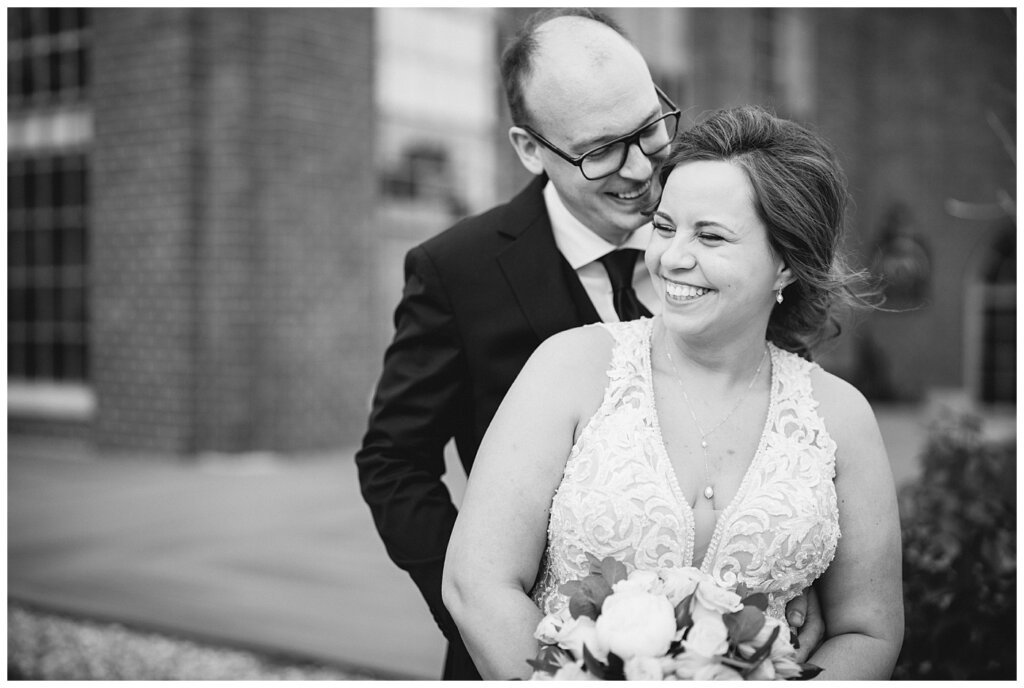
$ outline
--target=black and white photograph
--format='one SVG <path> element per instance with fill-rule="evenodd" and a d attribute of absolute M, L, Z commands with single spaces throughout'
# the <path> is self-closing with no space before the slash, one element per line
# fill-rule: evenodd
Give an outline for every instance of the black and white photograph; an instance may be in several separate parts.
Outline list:
<path fill-rule="evenodd" d="M 7 679 L 31 681 L 868 680 L 1016 680 L 1017 5 L 578 6 L 49 6 L 17 2 L 7 7 Z"/>

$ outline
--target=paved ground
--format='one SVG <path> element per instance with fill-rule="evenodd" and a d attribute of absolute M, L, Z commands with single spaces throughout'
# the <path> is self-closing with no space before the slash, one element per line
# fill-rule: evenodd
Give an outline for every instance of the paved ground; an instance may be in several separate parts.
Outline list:
<path fill-rule="evenodd" d="M 149 456 L 98 456 L 82 444 L 12 437 L 8 441 L 8 599 L 92 619 L 122 621 L 130 625 L 211 642 L 306 657 L 341 666 L 359 667 L 385 678 L 437 678 L 442 670 L 443 642 L 411 581 L 389 562 L 359 495 L 352 450 L 287 459 L 275 456 L 209 457 L 187 463 Z M 898 484 L 913 478 L 925 433 L 925 411 L 917 408 L 879 409 L 879 418 Z M 458 500 L 463 484 L 451 485 Z M 1012 429 L 1012 417 L 1002 424 Z"/>

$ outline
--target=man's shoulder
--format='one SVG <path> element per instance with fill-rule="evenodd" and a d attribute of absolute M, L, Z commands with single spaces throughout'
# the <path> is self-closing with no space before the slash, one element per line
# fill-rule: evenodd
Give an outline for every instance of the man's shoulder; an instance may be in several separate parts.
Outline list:
<path fill-rule="evenodd" d="M 511 200 L 492 207 L 478 214 L 463 218 L 448 228 L 421 243 L 419 247 L 432 256 L 459 254 L 465 259 L 465 251 L 484 250 L 490 246 L 498 246 L 507 243 L 510 237 L 547 214 L 542 192 L 544 180 L 539 178 L 534 180 Z"/>

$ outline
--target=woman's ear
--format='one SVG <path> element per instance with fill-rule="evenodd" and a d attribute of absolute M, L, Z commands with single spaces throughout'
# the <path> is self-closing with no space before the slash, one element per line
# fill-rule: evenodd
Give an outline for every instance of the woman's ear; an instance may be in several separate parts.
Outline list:
<path fill-rule="evenodd" d="M 777 291 L 784 288 L 796 280 L 791 271 L 790 268 L 780 261 L 776 280 L 774 290 Z"/>
<path fill-rule="evenodd" d="M 513 125 L 508 132 L 509 139 L 516 153 L 524 167 L 532 174 L 539 175 L 545 171 L 544 165 L 540 155 L 540 146 L 534 138 L 523 128 Z"/>

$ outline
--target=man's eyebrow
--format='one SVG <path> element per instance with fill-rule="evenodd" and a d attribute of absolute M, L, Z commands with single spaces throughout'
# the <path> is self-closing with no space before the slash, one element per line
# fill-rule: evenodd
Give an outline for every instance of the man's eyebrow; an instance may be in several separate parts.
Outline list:
<path fill-rule="evenodd" d="M 643 124 L 624 134 L 598 136 L 588 140 L 579 143 L 575 148 L 580 151 L 581 155 L 601 146 L 611 141 L 635 132 L 651 123 L 656 118 L 662 114 L 660 103 L 645 119 Z"/>

